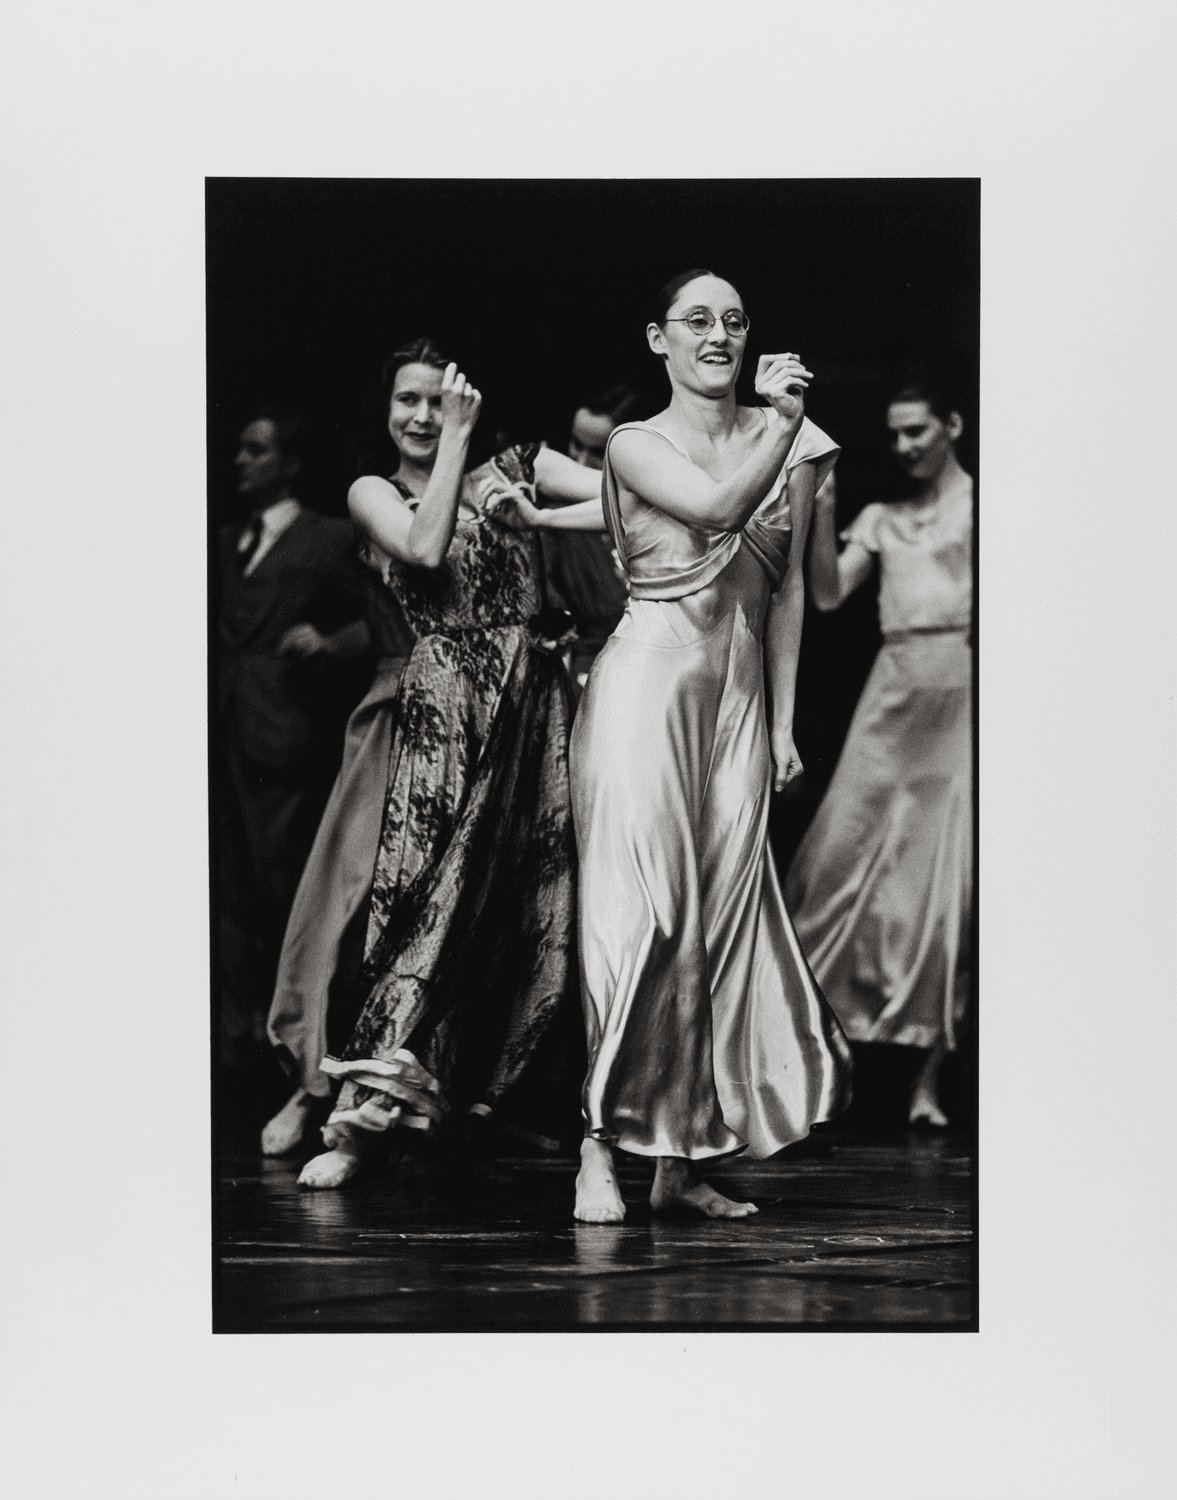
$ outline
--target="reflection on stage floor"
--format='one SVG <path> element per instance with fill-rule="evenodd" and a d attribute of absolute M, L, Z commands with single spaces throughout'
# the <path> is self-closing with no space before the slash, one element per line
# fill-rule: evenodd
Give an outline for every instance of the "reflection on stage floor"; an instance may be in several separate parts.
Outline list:
<path fill-rule="evenodd" d="M 652 1165 L 621 1156 L 620 1175 L 629 1215 L 621 1226 L 581 1226 L 571 1221 L 575 1157 L 518 1156 L 470 1169 L 407 1161 L 334 1192 L 299 1190 L 296 1175 L 310 1152 L 270 1161 L 242 1139 L 222 1141 L 217 1197 L 214 1326 L 217 1332 L 364 1331 L 864 1329 L 965 1331 L 976 1326 L 973 1169 L 968 1140 L 900 1131 L 878 1140 L 821 1127 L 809 1139 L 767 1162 L 728 1162 L 710 1176 L 720 1191 L 756 1202 L 761 1212 L 747 1222 L 667 1221 L 651 1215 L 647 1202 Z"/>

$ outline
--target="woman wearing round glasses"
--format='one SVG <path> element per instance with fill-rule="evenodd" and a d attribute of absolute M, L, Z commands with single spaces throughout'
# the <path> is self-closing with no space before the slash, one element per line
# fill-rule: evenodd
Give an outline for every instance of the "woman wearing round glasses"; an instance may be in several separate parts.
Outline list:
<path fill-rule="evenodd" d="M 557 641 L 545 640 L 538 540 L 488 524 L 477 481 L 489 476 L 576 503 L 599 494 L 599 476 L 538 445 L 514 446 L 471 475 L 464 471 L 480 395 L 427 338 L 399 350 L 386 362 L 373 406 L 378 443 L 349 494 L 349 510 L 364 540 L 363 554 L 395 598 L 415 640 L 392 705 L 382 762 L 344 807 L 322 853 L 349 889 L 312 935 L 313 960 L 301 966 L 313 984 L 287 996 L 286 1032 L 300 1034 L 304 1087 L 314 1066 L 343 1084 L 322 1136 L 329 1149 L 306 1164 L 299 1181 L 308 1188 L 336 1187 L 354 1175 L 369 1144 L 399 1125 L 432 1134 L 447 1115 L 477 1131 L 491 1114 L 509 1119 L 550 1092 L 566 1043 L 576 1037 L 572 833 L 566 750 L 572 706 Z M 360 983 L 342 1001 L 349 1020 L 328 1016 L 327 995 L 352 919 L 367 916 Z M 286 1134 L 297 1141 L 310 1111 L 300 1100 Z M 345 1042 L 339 1058 L 325 1057 L 329 1023 Z"/>
<path fill-rule="evenodd" d="M 650 1201 L 656 1210 L 692 1209 L 710 1217 L 745 1218 L 756 1206 L 731 1201 L 697 1178 L 698 1164 L 742 1151 L 763 1158 L 806 1135 L 811 1125 L 838 1112 L 848 1100 L 849 1050 L 808 969 L 788 917 L 767 843 L 768 796 L 800 770 L 790 728 L 804 594 L 800 568 L 815 489 L 835 463 L 838 447 L 803 416 L 803 394 L 811 375 L 791 353 L 761 357 L 755 386 L 768 408 L 738 407 L 734 390 L 746 349 L 748 321 L 737 289 L 708 271 L 690 271 L 667 283 L 646 333 L 651 349 L 665 362 L 672 392 L 669 407 L 648 422 L 623 424 L 610 435 L 604 467 L 604 517 L 628 576 L 631 597 L 625 617 L 594 663 L 580 706 L 571 744 L 573 803 L 579 860 L 582 997 L 590 1052 L 583 1102 L 586 1126 L 574 1214 L 587 1222 L 617 1222 L 626 1212 L 612 1164 L 612 1146 L 658 1161 Z M 566 528 L 601 524 L 594 504 L 543 512 L 520 500 L 503 515 L 508 523 Z"/>

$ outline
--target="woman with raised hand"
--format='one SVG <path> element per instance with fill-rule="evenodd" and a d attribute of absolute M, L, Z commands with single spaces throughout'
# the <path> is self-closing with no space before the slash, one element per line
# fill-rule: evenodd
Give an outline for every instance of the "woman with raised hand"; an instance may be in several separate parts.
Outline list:
<path fill-rule="evenodd" d="M 907 385 L 892 398 L 886 414 L 895 457 L 914 482 L 914 495 L 899 501 L 867 504 L 843 535 L 844 549 L 837 551 L 832 490 L 818 495 L 810 562 L 811 589 L 818 609 L 833 611 L 879 567 L 883 643 L 856 709 L 833 779 L 791 865 L 785 889 L 799 937 L 817 977 L 851 1041 L 904 1044 L 927 1051 L 910 1099 L 909 1122 L 942 1128 L 949 1123 L 939 1103 L 938 1080 L 945 1054 L 955 1048 L 968 994 L 972 858 L 971 628 L 973 492 L 971 479 L 955 457 L 962 421 L 952 402 L 928 383 Z"/>
<path fill-rule="evenodd" d="M 582 1000 L 590 1049 L 575 1217 L 585 1222 L 617 1222 L 626 1213 L 611 1158 L 613 1147 L 657 1160 L 651 1202 L 654 1209 L 737 1219 L 757 1212 L 753 1204 L 732 1202 L 698 1178 L 699 1165 L 741 1152 L 764 1158 L 803 1136 L 849 1101 L 849 1052 L 841 1031 L 812 979 L 788 917 L 766 839 L 770 793 L 801 770 L 792 736 L 793 699 L 804 596 L 800 567 L 815 489 L 837 458 L 837 446 L 804 417 L 803 394 L 811 375 L 793 354 L 761 356 L 755 388 L 768 407 L 739 407 L 734 396 L 750 326 L 739 294 L 731 283 L 702 269 L 675 277 L 663 290 L 646 338 L 670 377 L 671 404 L 649 422 L 621 424 L 610 435 L 604 467 L 604 517 L 631 588 L 626 615 L 593 664 L 570 745 L 578 855 Z M 601 525 L 593 503 L 546 512 L 520 501 L 500 506 L 508 523 L 560 527 Z"/>
<path fill-rule="evenodd" d="M 380 399 L 381 421 L 395 452 L 382 473 L 364 473 L 349 491 L 349 510 L 364 539 L 364 557 L 394 596 L 415 641 L 400 680 L 366 900 L 366 938 L 349 1037 L 338 1058 L 322 1056 L 320 1069 L 343 1086 L 322 1134 L 329 1149 L 306 1164 L 299 1181 L 310 1188 L 336 1187 L 354 1175 L 372 1145 L 399 1125 L 433 1133 L 448 1119 L 477 1132 L 492 1115 L 525 1126 L 529 1102 L 548 1091 L 575 1013 L 573 844 L 567 770 L 569 689 L 556 642 L 544 639 L 538 540 L 488 523 L 477 482 L 488 476 L 575 503 L 599 494 L 599 479 L 559 454 L 530 445 L 512 447 L 469 475 L 466 457 L 480 405 L 480 394 L 427 338 L 398 351 L 385 366 Z"/>

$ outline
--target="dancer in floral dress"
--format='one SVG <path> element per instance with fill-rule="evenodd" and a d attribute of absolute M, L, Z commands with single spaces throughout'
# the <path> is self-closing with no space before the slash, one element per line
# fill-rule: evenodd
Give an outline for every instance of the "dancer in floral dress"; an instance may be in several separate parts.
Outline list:
<path fill-rule="evenodd" d="M 299 1180 L 305 1187 L 334 1188 L 354 1175 L 371 1144 L 396 1126 L 434 1132 L 449 1118 L 483 1122 L 492 1115 L 526 1125 L 527 1100 L 542 1092 L 576 1023 L 574 852 L 567 759 L 571 699 L 556 640 L 543 639 L 539 541 L 491 523 L 480 497 L 479 482 L 490 476 L 571 502 L 599 495 L 599 479 L 563 456 L 532 445 L 512 447 L 469 475 L 464 464 L 481 397 L 428 340 L 397 353 L 387 369 L 387 428 L 400 457 L 393 480 L 367 474 L 352 486 L 348 506 L 365 539 L 365 558 L 393 592 L 416 640 L 400 683 L 378 851 L 373 874 L 358 1018 L 341 1058 L 324 1058 L 322 1070 L 343 1085 L 322 1136 L 329 1151 L 309 1161 Z"/>

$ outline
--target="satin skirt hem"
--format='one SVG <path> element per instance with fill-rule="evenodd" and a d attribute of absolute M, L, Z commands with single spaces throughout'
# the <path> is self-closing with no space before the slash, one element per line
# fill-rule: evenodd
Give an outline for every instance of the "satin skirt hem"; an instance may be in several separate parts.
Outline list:
<path fill-rule="evenodd" d="M 941 1043 L 947 1051 L 957 1051 L 957 1039 L 939 1027 L 932 1025 L 908 1024 L 895 1029 L 876 1025 L 848 1016 L 842 1023 L 845 1034 L 851 1042 L 862 1044 L 889 1044 L 928 1050 Z"/>
<path fill-rule="evenodd" d="M 333 1082 L 318 1069 L 326 1050 L 328 995 L 339 964 L 341 940 L 354 914 L 369 897 L 383 811 L 399 684 L 407 659 L 388 656 L 379 661 L 370 690 L 352 714 L 346 730 L 342 762 L 301 878 L 288 921 L 267 1024 L 267 1035 L 284 1069 L 309 1095 L 326 1100 L 335 1092 Z"/>
<path fill-rule="evenodd" d="M 851 1041 L 956 1049 L 958 1028 L 967 1009 L 972 861 L 971 741 L 971 653 L 963 636 L 946 634 L 887 640 L 880 651 L 857 708 L 830 787 L 797 852 L 785 886 L 795 928 L 817 980 Z"/>

